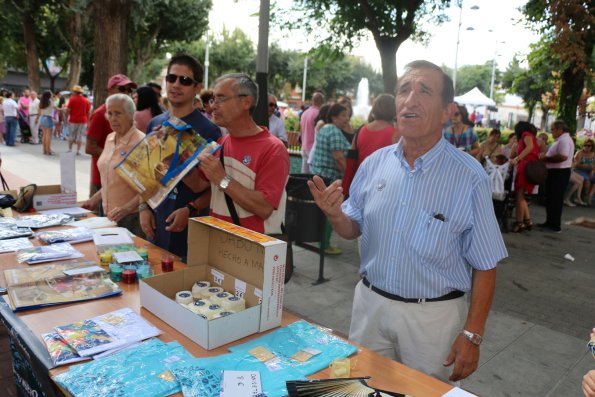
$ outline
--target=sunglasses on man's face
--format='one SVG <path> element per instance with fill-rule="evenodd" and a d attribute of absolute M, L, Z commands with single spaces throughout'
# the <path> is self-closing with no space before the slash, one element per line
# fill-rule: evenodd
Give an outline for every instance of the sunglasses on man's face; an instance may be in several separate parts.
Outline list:
<path fill-rule="evenodd" d="M 133 92 L 132 91 L 131 87 L 127 86 L 118 86 L 118 91 L 121 93 L 125 93 L 129 94 Z"/>
<path fill-rule="evenodd" d="M 272 102 L 267 105 L 270 107 L 276 108 L 277 106 L 277 104 L 276 103 L 272 103 Z"/>
<path fill-rule="evenodd" d="M 167 74 L 165 78 L 167 82 L 172 84 L 176 82 L 179 79 L 180 84 L 184 86 L 189 86 L 198 84 L 199 83 L 195 80 L 189 77 L 185 76 L 180 76 L 173 74 L 169 73 L 171 74 Z"/>
<path fill-rule="evenodd" d="M 460 112 L 456 112 L 455 111 L 454 116 L 460 116 Z"/>

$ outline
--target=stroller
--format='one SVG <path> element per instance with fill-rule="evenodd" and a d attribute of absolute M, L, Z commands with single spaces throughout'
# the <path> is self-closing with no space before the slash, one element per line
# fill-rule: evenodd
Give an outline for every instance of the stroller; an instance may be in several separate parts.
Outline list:
<path fill-rule="evenodd" d="M 19 109 L 18 113 L 19 115 L 18 119 L 18 123 L 21 134 L 21 138 L 20 142 L 23 143 L 29 143 L 31 139 L 31 129 L 28 120 L 28 118 L 23 111 Z"/>
<path fill-rule="evenodd" d="M 493 205 L 496 217 L 501 225 L 502 231 L 507 233 L 509 229 L 508 219 L 511 215 L 515 204 L 515 200 L 512 191 L 512 175 L 508 160 L 504 155 L 498 155 L 493 163 L 487 155 L 485 158 L 485 163 L 484 168 L 489 177 L 492 190 L 492 197 Z"/>

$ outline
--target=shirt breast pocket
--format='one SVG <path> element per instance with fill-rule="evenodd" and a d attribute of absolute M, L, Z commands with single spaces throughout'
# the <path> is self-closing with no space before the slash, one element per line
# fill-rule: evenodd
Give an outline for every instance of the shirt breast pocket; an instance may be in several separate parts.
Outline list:
<path fill-rule="evenodd" d="M 448 256 L 452 241 L 454 237 L 449 220 L 443 216 L 436 216 L 426 211 L 422 211 L 418 216 L 412 237 L 411 246 L 415 253 L 422 259 L 426 261 L 430 261 L 437 264 Z"/>

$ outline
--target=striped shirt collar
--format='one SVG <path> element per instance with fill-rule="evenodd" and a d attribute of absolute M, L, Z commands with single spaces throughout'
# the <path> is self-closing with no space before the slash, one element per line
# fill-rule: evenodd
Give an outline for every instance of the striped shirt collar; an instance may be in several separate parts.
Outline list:
<path fill-rule="evenodd" d="M 438 158 L 446 148 L 446 145 L 449 143 L 442 137 L 430 150 L 415 160 L 414 165 L 414 170 L 411 171 L 414 172 L 420 168 L 424 173 L 431 168 L 436 162 Z M 403 148 L 403 139 L 401 139 L 395 148 L 394 153 L 396 157 L 401 163 L 404 168 L 410 171 L 410 168 L 405 158 Z"/>

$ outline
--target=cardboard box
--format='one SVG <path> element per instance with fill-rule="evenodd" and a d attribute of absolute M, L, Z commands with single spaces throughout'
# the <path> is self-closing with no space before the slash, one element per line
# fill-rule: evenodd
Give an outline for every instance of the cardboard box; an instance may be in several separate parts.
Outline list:
<path fill-rule="evenodd" d="M 212 217 L 189 219 L 188 244 L 188 268 L 179 271 L 161 274 L 140 281 L 140 293 L 141 305 L 165 321 L 204 348 L 210 350 L 257 332 L 262 332 L 280 325 L 282 317 L 286 243 L 282 241 L 252 231 Z M 202 280 L 207 280 L 229 292 L 243 297 L 246 301 L 246 310 L 224 317 L 208 321 L 175 302 L 175 294 L 180 291 L 191 290 L 194 283 Z"/>
<path fill-rule="evenodd" d="M 60 154 L 60 165 L 61 185 L 42 185 L 37 187 L 33 200 L 33 207 L 37 210 L 42 210 L 75 207 L 77 202 L 75 168 L 75 158 L 73 152 Z"/>

